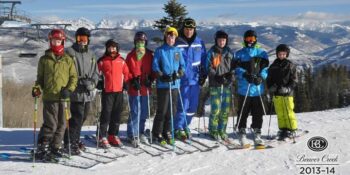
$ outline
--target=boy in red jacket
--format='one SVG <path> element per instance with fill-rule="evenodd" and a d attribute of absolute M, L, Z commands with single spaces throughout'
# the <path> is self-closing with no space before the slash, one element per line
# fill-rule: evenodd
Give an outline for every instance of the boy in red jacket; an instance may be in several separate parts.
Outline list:
<path fill-rule="evenodd" d="M 119 131 L 120 115 L 122 110 L 123 102 L 123 85 L 128 79 L 129 70 L 124 60 L 119 53 L 119 47 L 118 43 L 111 39 L 105 43 L 106 49 L 104 56 L 99 59 L 98 64 L 98 68 L 101 75 L 102 73 L 104 84 L 103 82 L 102 101 L 102 110 L 100 122 L 99 146 L 106 148 L 110 147 L 110 145 L 115 146 L 121 146 L 122 144 L 118 136 Z"/>
<path fill-rule="evenodd" d="M 149 107 L 148 105 L 152 82 L 155 78 L 155 75 L 152 74 L 152 68 L 153 52 L 147 49 L 147 37 L 145 33 L 140 31 L 135 34 L 134 41 L 134 49 L 127 54 L 126 62 L 130 71 L 129 77 L 131 78 L 129 82 L 128 90 L 130 107 L 130 113 L 127 126 L 127 133 L 128 139 L 133 145 L 137 146 L 139 141 L 142 143 L 148 144 L 148 140 L 144 133 L 145 128 L 145 124 L 148 114 Z"/>

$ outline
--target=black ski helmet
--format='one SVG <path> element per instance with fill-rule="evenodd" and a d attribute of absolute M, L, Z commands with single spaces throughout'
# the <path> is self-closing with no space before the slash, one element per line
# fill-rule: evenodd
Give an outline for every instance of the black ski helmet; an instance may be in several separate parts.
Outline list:
<path fill-rule="evenodd" d="M 136 45 L 136 41 L 140 40 L 145 41 L 145 46 L 147 46 L 147 39 L 148 41 L 146 33 L 142 31 L 139 31 L 135 33 L 134 40 L 134 45 Z"/>
<path fill-rule="evenodd" d="M 182 28 L 196 28 L 196 23 L 194 19 L 190 18 L 185 18 L 187 19 L 184 19 Z"/>
<path fill-rule="evenodd" d="M 276 48 L 276 58 L 278 58 L 278 52 L 287 52 L 287 57 L 289 57 L 290 49 L 288 46 L 289 45 L 283 44 L 279 44 Z"/>
<path fill-rule="evenodd" d="M 80 29 L 79 27 L 75 33 L 75 38 L 77 43 L 77 36 L 88 36 L 86 37 L 90 38 L 91 35 L 89 29 L 88 29 L 84 27 L 80 27 Z M 88 39 L 88 43 L 89 45 L 90 40 L 91 39 Z"/>
<path fill-rule="evenodd" d="M 117 53 L 119 53 L 119 44 L 115 41 L 112 39 L 111 39 L 107 40 L 107 42 L 105 43 L 106 51 L 105 49 L 105 54 L 109 53 L 108 52 L 108 48 L 112 46 L 116 47 Z"/>
<path fill-rule="evenodd" d="M 257 33 L 253 30 L 247 30 L 244 34 L 244 43 L 247 48 L 248 44 L 245 40 L 246 37 L 250 37 L 254 36 L 257 40 Z M 254 46 L 255 45 L 257 41 L 256 41 L 251 45 Z"/>
<path fill-rule="evenodd" d="M 226 39 L 226 43 L 225 47 L 228 43 L 228 34 L 222 30 L 220 30 L 216 32 L 215 35 L 215 43 L 217 46 L 217 39 L 220 38 L 225 38 Z"/>

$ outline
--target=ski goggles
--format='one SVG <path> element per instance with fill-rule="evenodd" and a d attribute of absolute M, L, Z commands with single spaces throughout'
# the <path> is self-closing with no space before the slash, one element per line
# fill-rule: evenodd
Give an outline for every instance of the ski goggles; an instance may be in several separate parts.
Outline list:
<path fill-rule="evenodd" d="M 257 42 L 256 41 L 256 37 L 254 36 L 248 36 L 244 38 L 244 42 L 245 41 L 249 43 Z"/>
<path fill-rule="evenodd" d="M 78 35 L 76 39 L 78 43 L 79 42 L 88 42 L 89 39 L 88 36 L 84 35 Z"/>
<path fill-rule="evenodd" d="M 193 20 L 189 20 L 184 22 L 184 27 L 189 28 L 196 28 L 196 24 Z"/>

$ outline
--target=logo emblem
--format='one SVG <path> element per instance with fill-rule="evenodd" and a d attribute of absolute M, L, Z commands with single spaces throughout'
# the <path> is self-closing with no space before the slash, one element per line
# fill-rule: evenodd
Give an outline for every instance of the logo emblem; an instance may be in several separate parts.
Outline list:
<path fill-rule="evenodd" d="M 314 137 L 313 137 L 308 140 L 307 145 L 308 146 L 310 150 L 318 152 L 325 150 L 328 146 L 328 142 L 325 138 L 318 136 Z"/>

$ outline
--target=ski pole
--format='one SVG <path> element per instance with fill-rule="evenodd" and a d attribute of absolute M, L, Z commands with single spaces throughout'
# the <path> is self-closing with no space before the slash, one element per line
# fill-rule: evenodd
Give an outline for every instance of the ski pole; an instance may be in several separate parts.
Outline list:
<path fill-rule="evenodd" d="M 71 147 L 70 137 L 69 122 L 69 120 L 70 116 L 69 118 L 68 106 L 67 101 L 64 101 L 64 108 L 66 121 L 67 125 L 68 139 L 68 144 L 69 158 L 71 157 L 71 149 L 70 145 Z"/>
<path fill-rule="evenodd" d="M 290 118 L 287 104 L 286 103 L 284 95 L 282 98 L 283 100 L 284 105 L 286 110 L 289 123 L 290 127 L 291 130 L 292 128 L 291 119 Z M 293 142 L 294 143 L 296 143 L 294 134 L 292 134 Z"/>
<path fill-rule="evenodd" d="M 271 124 L 272 112 L 273 100 L 272 98 L 270 103 L 270 107 L 269 111 L 270 109 L 270 114 L 268 128 L 268 138 L 272 139 L 272 137 L 270 135 L 270 128 Z"/>
<path fill-rule="evenodd" d="M 150 96 L 148 86 L 147 89 L 147 96 L 148 110 L 148 120 L 150 131 L 150 144 L 152 144 L 152 129 L 151 122 L 151 118 L 150 115 L 151 117 L 150 108 L 150 99 L 149 101 Z"/>
<path fill-rule="evenodd" d="M 33 123 L 34 126 L 33 131 L 34 129 L 33 138 L 34 138 L 33 143 L 33 148 L 34 146 L 33 153 L 33 167 L 35 167 L 35 163 L 36 159 L 35 161 L 36 140 L 36 130 L 37 118 L 38 104 L 37 100 L 38 102 L 37 98 L 39 97 L 34 97 L 34 108 Z"/>
<path fill-rule="evenodd" d="M 181 106 L 183 111 L 183 116 L 184 114 L 186 128 L 185 129 L 189 128 L 188 127 L 187 118 L 185 110 L 183 103 L 182 97 L 181 93 L 180 88 L 177 88 L 180 101 Z M 191 141 L 189 138 L 189 143 L 191 146 Z"/>
<path fill-rule="evenodd" d="M 169 102 L 170 106 L 171 122 L 171 130 L 172 134 L 171 132 L 172 136 L 173 148 L 174 153 L 176 150 L 176 149 L 174 137 L 174 128 L 173 115 L 172 104 L 173 106 L 172 101 L 172 87 L 171 83 L 173 82 L 169 82 L 169 92 L 170 98 L 169 96 L 170 100 L 170 104 Z"/>
<path fill-rule="evenodd" d="M 98 143 L 99 145 L 99 140 L 98 140 L 100 136 L 99 137 L 100 133 L 100 119 L 102 107 L 101 100 L 102 96 L 101 95 L 101 91 L 97 91 L 97 92 L 99 96 L 100 97 L 95 99 L 97 99 L 97 103 L 95 103 L 96 107 L 95 105 L 96 109 L 96 125 L 97 129 L 96 144 L 96 150 L 97 152 L 99 148 Z"/>
<path fill-rule="evenodd" d="M 241 119 L 244 108 L 246 101 L 249 91 L 251 85 L 249 82 L 246 94 L 242 105 L 240 113 L 237 124 L 234 129 L 236 131 L 238 126 L 239 126 Z"/>
<path fill-rule="evenodd" d="M 138 104 L 138 112 L 137 125 L 138 131 L 137 135 L 138 137 L 137 142 L 139 146 L 140 144 L 140 123 L 141 107 L 141 99 L 140 90 L 138 90 L 138 98 L 137 96 Z"/>
<path fill-rule="evenodd" d="M 200 134 L 200 120 L 201 120 L 199 116 L 198 118 L 198 127 L 197 125 L 198 133 L 197 135 L 199 138 Z M 202 117 L 203 117 L 203 116 L 202 115 Z"/>
<path fill-rule="evenodd" d="M 132 119 L 130 104 L 129 95 L 126 93 L 125 93 L 127 97 L 127 104 L 128 108 L 129 116 L 128 120 L 130 120 L 132 129 L 133 139 L 134 143 L 134 147 L 137 147 L 137 145 L 135 137 L 135 130 L 133 122 L 133 117 Z"/>

